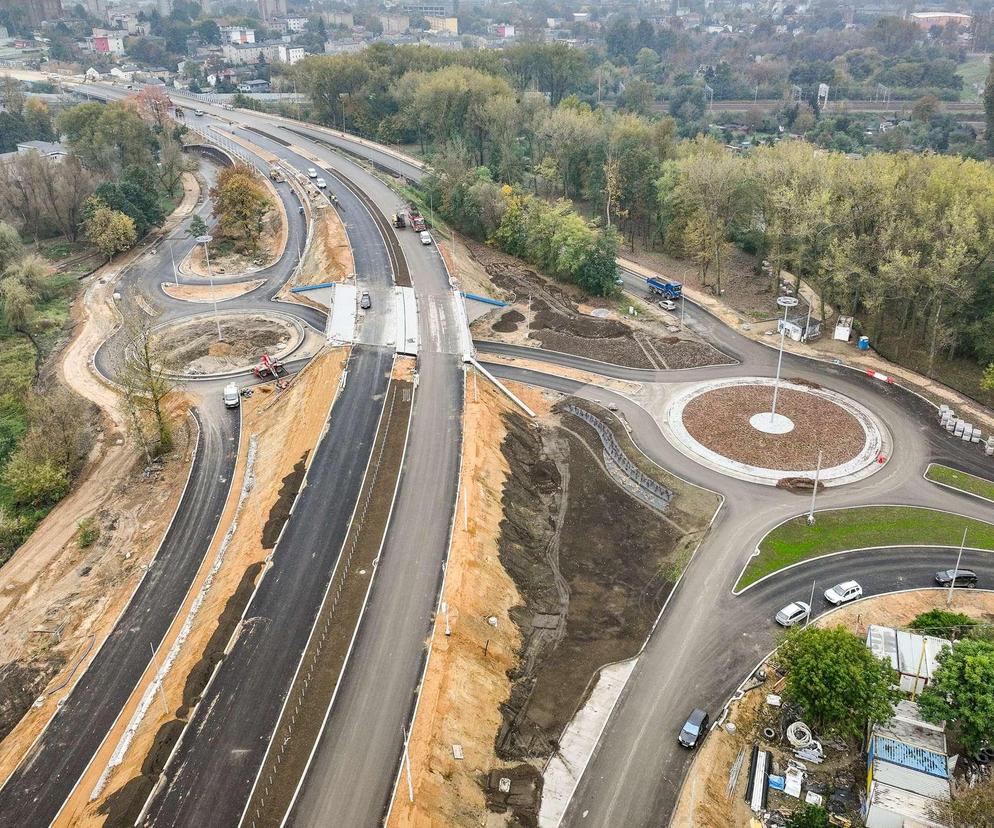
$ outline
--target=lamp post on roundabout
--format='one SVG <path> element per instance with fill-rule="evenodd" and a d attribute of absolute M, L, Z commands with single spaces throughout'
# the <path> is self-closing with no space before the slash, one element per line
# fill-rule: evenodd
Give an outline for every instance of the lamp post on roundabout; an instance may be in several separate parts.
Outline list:
<path fill-rule="evenodd" d="M 197 236 L 195 241 L 204 245 L 205 256 L 209 277 L 214 319 L 217 328 L 218 342 L 223 341 L 222 333 L 218 316 L 216 295 L 214 287 L 212 269 L 210 264 L 208 246 L 212 240 L 212 236 L 208 235 Z"/>
<path fill-rule="evenodd" d="M 799 303 L 798 298 L 791 296 L 782 296 L 777 298 L 777 304 L 784 309 L 783 319 L 780 323 L 780 343 L 771 410 L 758 412 L 750 418 L 750 425 L 759 431 L 769 434 L 785 434 L 793 430 L 794 424 L 790 418 L 776 413 L 786 329 L 788 311 Z"/>

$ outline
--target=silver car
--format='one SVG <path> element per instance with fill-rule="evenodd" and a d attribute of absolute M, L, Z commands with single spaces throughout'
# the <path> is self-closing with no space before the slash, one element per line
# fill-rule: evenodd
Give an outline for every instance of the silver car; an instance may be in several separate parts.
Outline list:
<path fill-rule="evenodd" d="M 810 615 L 810 607 L 806 602 L 800 601 L 796 601 L 786 606 L 777 613 L 775 617 L 776 622 L 784 627 L 791 627 L 805 620 Z"/>
<path fill-rule="evenodd" d="M 853 579 L 836 585 L 828 589 L 824 593 L 824 599 L 830 603 L 837 606 L 862 597 L 863 593 L 861 585 Z"/>

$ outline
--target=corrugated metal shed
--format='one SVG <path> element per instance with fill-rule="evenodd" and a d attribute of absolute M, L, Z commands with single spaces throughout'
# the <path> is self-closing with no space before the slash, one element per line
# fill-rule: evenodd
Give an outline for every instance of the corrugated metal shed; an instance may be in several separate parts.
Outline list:
<path fill-rule="evenodd" d="M 867 634 L 866 645 L 876 657 L 888 660 L 893 668 L 900 674 L 900 688 L 906 692 L 920 692 L 934 673 L 938 665 L 937 655 L 946 647 L 952 646 L 948 640 L 870 624 Z"/>
<path fill-rule="evenodd" d="M 866 804 L 865 820 L 867 828 L 902 828 L 907 825 L 920 825 L 935 828 L 943 828 L 942 824 L 931 818 L 931 810 L 936 803 L 933 799 L 881 783 L 873 783 Z"/>
<path fill-rule="evenodd" d="M 875 735 L 871 749 L 873 757 L 935 777 L 942 779 L 948 779 L 948 771 L 946 757 L 933 751 L 910 745 L 887 738 Z"/>

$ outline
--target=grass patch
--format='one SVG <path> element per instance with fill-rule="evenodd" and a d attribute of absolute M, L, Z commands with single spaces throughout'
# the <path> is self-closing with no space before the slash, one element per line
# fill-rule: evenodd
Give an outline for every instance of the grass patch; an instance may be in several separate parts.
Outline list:
<path fill-rule="evenodd" d="M 994 550 L 994 524 L 926 508 L 903 506 L 874 506 L 818 512 L 815 526 L 807 526 L 806 515 L 799 516 L 774 529 L 761 541 L 758 554 L 752 558 L 736 585 L 736 590 L 742 589 L 763 577 L 795 563 L 831 553 L 868 547 L 903 545 L 942 545 L 958 547 L 965 527 L 969 530 L 967 543 L 970 547 Z"/>
<path fill-rule="evenodd" d="M 989 59 L 984 54 L 968 58 L 958 69 L 956 74 L 963 78 L 964 84 L 959 96 L 961 101 L 976 101 L 978 97 L 975 87 L 976 83 L 982 84 L 986 79 L 989 69 Z"/>
<path fill-rule="evenodd" d="M 946 485 L 968 494 L 994 501 L 994 481 L 980 477 L 939 464 L 931 464 L 928 469 L 925 476 L 930 481 Z"/>

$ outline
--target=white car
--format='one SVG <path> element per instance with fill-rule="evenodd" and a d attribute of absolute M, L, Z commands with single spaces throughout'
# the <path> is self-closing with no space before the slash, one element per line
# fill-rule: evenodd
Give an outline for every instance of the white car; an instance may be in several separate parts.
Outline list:
<path fill-rule="evenodd" d="M 656 304 L 662 309 L 668 311 L 675 311 L 677 307 L 675 302 L 668 300 L 661 300 Z"/>
<path fill-rule="evenodd" d="M 851 580 L 836 585 L 826 590 L 824 593 L 825 600 L 832 604 L 837 606 L 862 597 L 863 593 L 862 587 L 855 581 Z"/>
<path fill-rule="evenodd" d="M 327 185 L 325 179 L 318 177 L 315 182 L 318 188 L 325 189 Z"/>
<path fill-rule="evenodd" d="M 428 231 L 420 231 L 420 240 L 423 245 L 429 245 L 433 242 L 430 234 Z"/>
<path fill-rule="evenodd" d="M 796 601 L 786 606 L 777 613 L 775 617 L 776 622 L 784 627 L 791 627 L 804 620 L 810 613 L 810 607 L 806 602 L 800 601 Z"/>
<path fill-rule="evenodd" d="M 317 169 L 313 168 L 308 168 L 307 173 L 308 177 L 315 180 L 318 176 Z"/>

